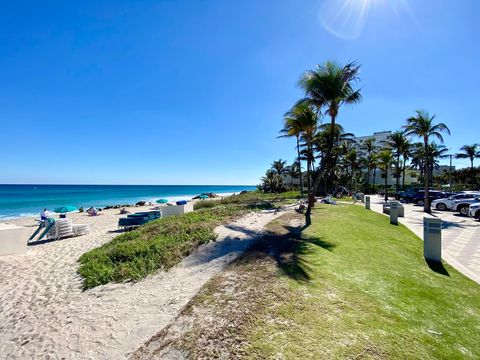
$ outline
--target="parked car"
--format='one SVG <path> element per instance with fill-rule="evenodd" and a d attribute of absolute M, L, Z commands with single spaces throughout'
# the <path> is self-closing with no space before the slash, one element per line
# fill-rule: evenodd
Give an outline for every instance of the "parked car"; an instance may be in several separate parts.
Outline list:
<path fill-rule="evenodd" d="M 480 203 L 480 197 L 475 197 L 477 198 L 470 199 L 466 199 L 456 200 L 453 202 L 452 209 L 453 211 L 460 212 L 461 215 L 468 216 L 469 212 L 469 207 L 471 204 L 475 204 Z"/>
<path fill-rule="evenodd" d="M 473 199 L 480 196 L 480 193 L 476 192 L 464 192 L 466 193 L 461 193 L 453 195 L 447 198 L 437 199 L 433 201 L 432 201 L 431 205 L 437 209 L 442 211 L 447 210 L 452 210 L 452 207 L 455 201 L 458 200 L 469 199 Z"/>
<path fill-rule="evenodd" d="M 429 191 L 429 199 L 430 203 L 437 199 L 441 199 L 446 197 L 450 195 L 451 194 L 439 191 Z M 411 201 L 415 204 L 420 206 L 424 206 L 424 201 L 425 195 L 424 191 L 418 191 L 413 197 Z"/>
<path fill-rule="evenodd" d="M 469 206 L 469 216 L 473 217 L 479 220 L 480 220 L 480 203 L 474 203 Z"/>
<path fill-rule="evenodd" d="M 424 190 L 422 189 L 410 189 L 406 191 L 402 191 L 395 194 L 395 198 L 398 200 L 402 200 L 406 202 L 413 202 L 413 199 L 421 196 L 424 196 Z M 431 189 L 430 188 L 430 192 L 436 191 L 437 190 Z"/>

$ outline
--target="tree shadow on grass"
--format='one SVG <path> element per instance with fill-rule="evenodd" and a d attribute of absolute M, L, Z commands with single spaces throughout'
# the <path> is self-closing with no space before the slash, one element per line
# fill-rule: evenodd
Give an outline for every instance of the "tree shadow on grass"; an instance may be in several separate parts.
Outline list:
<path fill-rule="evenodd" d="M 253 244 L 249 250 L 251 252 L 255 252 L 259 256 L 269 257 L 275 260 L 279 269 L 290 278 L 300 282 L 307 282 L 311 280 L 310 275 L 312 268 L 307 259 L 307 255 L 313 252 L 312 245 L 316 246 L 328 251 L 331 251 L 336 246 L 332 243 L 317 237 L 307 237 L 302 236 L 302 231 L 306 225 L 294 226 L 282 225 L 282 231 L 275 232 L 271 232 L 258 241 Z"/>
<path fill-rule="evenodd" d="M 448 272 L 444 266 L 442 262 L 433 261 L 425 258 L 425 260 L 429 268 L 433 271 L 439 274 L 446 276 L 450 276 Z"/>

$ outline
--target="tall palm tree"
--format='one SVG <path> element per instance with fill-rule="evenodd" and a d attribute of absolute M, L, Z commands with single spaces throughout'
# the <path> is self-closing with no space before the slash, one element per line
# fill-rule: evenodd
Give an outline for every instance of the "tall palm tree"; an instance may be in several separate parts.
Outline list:
<path fill-rule="evenodd" d="M 302 119 L 293 109 L 285 114 L 284 121 L 284 126 L 280 133 L 283 134 L 278 137 L 295 137 L 296 141 L 297 156 L 298 170 L 298 175 L 300 183 L 300 190 L 302 198 L 303 196 L 303 181 L 301 161 L 300 154 L 300 139 L 301 135 L 304 130 L 303 127 Z"/>
<path fill-rule="evenodd" d="M 404 144 L 402 151 L 403 164 L 402 169 L 402 188 L 404 191 L 405 187 L 405 179 L 407 166 L 407 162 L 409 159 L 411 155 L 412 148 L 412 144 L 407 138 L 407 140 Z"/>
<path fill-rule="evenodd" d="M 356 148 L 350 148 L 345 155 L 344 159 L 347 165 L 350 169 L 350 175 L 349 173 L 350 183 L 350 190 L 353 191 L 353 183 L 354 177 L 356 180 L 355 173 L 357 168 L 359 164 L 358 159 L 358 154 Z"/>
<path fill-rule="evenodd" d="M 318 113 L 321 113 L 322 108 L 326 108 L 326 112 L 330 117 L 330 136 L 322 162 L 315 175 L 314 182 L 310 193 L 307 213 L 310 214 L 312 208 L 315 200 L 315 195 L 320 184 L 322 173 L 329 170 L 333 166 L 331 156 L 334 145 L 335 123 L 341 106 L 345 104 L 354 104 L 361 101 L 361 97 L 360 90 L 356 89 L 354 85 L 359 79 L 359 74 L 360 66 L 354 63 L 349 63 L 342 66 L 333 61 L 329 61 L 322 65 L 318 65 L 314 70 L 310 70 L 304 73 L 300 79 L 299 84 L 306 94 L 305 98 L 300 100 L 300 103 L 307 103 L 316 107 Z"/>
<path fill-rule="evenodd" d="M 386 145 L 392 149 L 395 160 L 395 167 L 396 187 L 396 191 L 399 191 L 400 183 L 400 178 L 402 170 L 401 158 L 405 151 L 405 150 L 409 143 L 408 139 L 405 135 L 405 132 L 401 131 L 395 131 L 389 135 L 386 141 Z"/>
<path fill-rule="evenodd" d="M 380 169 L 383 170 L 385 177 L 385 187 L 384 192 L 385 190 L 385 195 L 384 199 L 386 203 L 388 200 L 388 172 L 391 167 L 393 162 L 394 162 L 394 156 L 391 150 L 389 149 L 384 149 L 379 153 L 377 158 Z"/>
<path fill-rule="evenodd" d="M 367 188 L 370 189 L 370 173 L 375 163 L 375 157 L 374 152 L 379 148 L 376 144 L 376 140 L 374 137 L 370 137 L 365 140 L 361 147 L 361 148 L 365 153 L 365 162 L 367 169 Z M 375 178 L 374 177 L 373 182 L 375 182 Z"/>
<path fill-rule="evenodd" d="M 417 110 L 416 115 L 407 119 L 407 123 L 404 127 L 406 136 L 415 136 L 423 139 L 423 144 L 425 153 L 424 156 L 424 166 L 426 170 L 425 173 L 425 180 L 424 211 L 431 214 L 431 210 L 429 198 L 429 188 L 430 178 L 428 169 L 430 168 L 429 162 L 429 158 L 427 155 L 427 150 L 429 142 L 431 138 L 436 138 L 443 144 L 443 138 L 441 133 L 444 132 L 450 134 L 448 127 L 443 123 L 434 124 L 434 122 L 436 115 L 430 115 L 426 110 Z"/>
<path fill-rule="evenodd" d="M 474 166 L 474 159 L 476 158 L 480 158 L 480 145 L 475 143 L 476 144 L 469 145 L 465 145 L 460 148 L 461 152 L 457 154 L 456 153 L 456 158 L 464 159 L 467 158 L 470 160 L 470 165 L 471 179 L 472 191 L 475 185 Z"/>
<path fill-rule="evenodd" d="M 312 106 L 306 103 L 298 103 L 286 115 L 292 118 L 295 118 L 298 123 L 300 128 L 299 149 L 301 149 L 299 153 L 299 160 L 305 159 L 307 163 L 307 184 L 308 194 L 311 190 L 311 172 L 314 159 L 313 149 L 314 147 L 314 142 L 317 131 L 318 115 L 313 109 Z"/>

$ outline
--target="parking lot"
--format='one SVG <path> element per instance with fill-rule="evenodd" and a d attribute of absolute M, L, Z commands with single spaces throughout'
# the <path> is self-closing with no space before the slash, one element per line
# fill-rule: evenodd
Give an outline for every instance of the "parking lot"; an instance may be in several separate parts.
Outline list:
<path fill-rule="evenodd" d="M 465 275 L 480 284 L 480 222 L 470 217 L 466 217 L 454 212 L 433 210 L 431 216 L 423 212 L 423 207 L 410 204 L 403 204 L 405 211 L 405 217 L 398 220 L 406 226 L 418 236 L 423 239 L 423 217 L 436 217 L 442 219 L 442 258 L 448 263 Z M 371 198 L 371 209 L 382 214 L 382 208 L 383 198 L 374 194 Z"/>

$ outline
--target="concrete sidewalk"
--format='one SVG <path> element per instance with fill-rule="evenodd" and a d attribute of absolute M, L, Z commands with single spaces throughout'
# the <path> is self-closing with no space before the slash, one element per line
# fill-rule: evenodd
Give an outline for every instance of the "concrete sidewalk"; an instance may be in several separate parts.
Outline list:
<path fill-rule="evenodd" d="M 423 217 L 434 217 L 442 219 L 442 258 L 448 263 L 469 278 L 480 284 L 480 223 L 472 218 L 460 216 L 459 214 L 447 211 L 443 212 L 432 209 L 432 216 L 423 212 L 423 207 L 416 206 L 411 204 L 403 204 L 405 211 L 405 218 L 399 218 L 399 222 L 407 227 L 423 240 Z M 382 214 L 382 209 L 383 199 L 376 195 L 371 195 L 371 209 Z"/>

